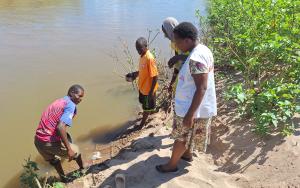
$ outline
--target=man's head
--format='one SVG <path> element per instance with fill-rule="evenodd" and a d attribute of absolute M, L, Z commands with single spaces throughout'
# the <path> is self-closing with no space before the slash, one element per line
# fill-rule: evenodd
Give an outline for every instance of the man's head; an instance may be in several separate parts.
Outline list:
<path fill-rule="evenodd" d="M 164 36 L 173 42 L 174 42 L 174 38 L 173 29 L 178 25 L 178 21 L 174 18 L 173 17 L 170 17 L 166 18 L 163 22 L 162 26 L 162 30 L 164 34 Z"/>
<path fill-rule="evenodd" d="M 198 31 L 196 27 L 191 23 L 187 22 L 182 22 L 174 28 L 173 32 L 176 45 L 181 51 L 185 52 L 189 51 L 194 48 L 197 43 L 198 37 Z"/>
<path fill-rule="evenodd" d="M 147 40 L 145 38 L 141 37 L 137 39 L 136 42 L 136 49 L 141 56 L 142 56 L 146 53 L 148 49 L 147 46 L 148 46 L 147 44 Z"/>
<path fill-rule="evenodd" d="M 72 103 L 73 101 L 76 105 L 80 103 L 84 95 L 84 91 L 83 87 L 77 84 L 73 85 L 69 88 L 68 93 L 68 95 L 72 101 Z"/>

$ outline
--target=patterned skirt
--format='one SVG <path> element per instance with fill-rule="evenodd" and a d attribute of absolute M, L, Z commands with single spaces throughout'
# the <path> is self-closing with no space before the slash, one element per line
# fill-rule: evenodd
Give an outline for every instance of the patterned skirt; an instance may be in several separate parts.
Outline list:
<path fill-rule="evenodd" d="M 180 117 L 174 114 L 173 130 L 171 134 L 171 138 L 172 138 L 179 141 L 186 142 L 185 146 L 191 153 L 195 150 L 206 152 L 207 146 L 210 142 L 210 130 L 211 122 L 212 118 L 208 118 L 204 119 L 205 118 L 195 119 L 192 126 L 192 127 L 189 128 L 183 125 L 183 117 Z"/>

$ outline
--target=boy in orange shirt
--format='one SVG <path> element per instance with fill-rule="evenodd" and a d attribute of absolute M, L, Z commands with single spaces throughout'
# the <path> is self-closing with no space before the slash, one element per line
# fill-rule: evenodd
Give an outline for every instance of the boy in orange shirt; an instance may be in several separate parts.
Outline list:
<path fill-rule="evenodd" d="M 136 47 L 137 51 L 141 57 L 140 58 L 139 67 L 139 71 L 130 73 L 126 75 L 126 78 L 131 78 L 134 80 L 138 77 L 139 98 L 139 102 L 142 104 L 143 112 L 143 117 L 141 122 L 139 126 L 136 127 L 138 130 L 143 128 L 150 113 L 154 111 L 156 107 L 156 91 L 158 87 L 157 79 L 158 75 L 158 72 L 155 59 L 148 48 L 147 40 L 145 38 L 141 37 L 137 39 L 136 43 Z"/>

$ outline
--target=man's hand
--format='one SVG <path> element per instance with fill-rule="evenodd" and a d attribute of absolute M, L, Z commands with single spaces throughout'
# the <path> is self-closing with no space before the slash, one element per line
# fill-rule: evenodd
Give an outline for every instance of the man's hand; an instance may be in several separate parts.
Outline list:
<path fill-rule="evenodd" d="M 126 81 L 130 81 L 129 82 L 133 81 L 137 78 L 139 74 L 138 75 L 138 71 L 136 72 L 132 72 L 125 75 Z"/>
<path fill-rule="evenodd" d="M 124 76 L 126 77 L 132 77 L 132 73 L 129 73 Z"/>
<path fill-rule="evenodd" d="M 132 73 L 129 73 L 125 75 L 125 77 L 126 81 L 131 82 L 135 80 L 135 79 Z"/>
<path fill-rule="evenodd" d="M 186 128 L 191 128 L 194 120 L 194 117 L 192 115 L 186 114 L 183 120 L 183 126 L 188 127 Z"/>
<path fill-rule="evenodd" d="M 186 55 L 181 55 L 183 54 L 179 55 L 176 55 L 169 59 L 168 64 L 169 68 L 171 68 L 179 61 L 183 61 L 184 62 L 188 56 Z"/>
<path fill-rule="evenodd" d="M 73 160 L 76 154 L 71 148 L 68 150 L 68 153 L 69 161 Z"/>

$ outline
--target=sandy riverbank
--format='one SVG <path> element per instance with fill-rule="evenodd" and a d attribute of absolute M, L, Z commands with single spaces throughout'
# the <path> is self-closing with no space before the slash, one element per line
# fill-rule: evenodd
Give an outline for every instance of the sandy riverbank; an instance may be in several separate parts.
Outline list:
<path fill-rule="evenodd" d="M 175 174 L 161 174 L 155 170 L 155 165 L 163 163 L 167 161 L 171 154 L 173 141 L 170 137 L 172 116 L 162 111 L 152 115 L 148 124 L 142 131 L 135 132 L 131 134 L 127 134 L 122 138 L 119 137 L 113 144 L 113 151 L 109 148 L 106 156 L 111 155 L 111 159 L 93 166 L 92 170 L 94 174 L 91 173 L 67 185 L 67 187 L 73 188 L 78 187 L 89 187 L 95 183 L 99 188 L 108 185 L 115 187 L 115 175 L 120 173 L 125 175 L 126 181 L 126 187 L 141 187 L 145 188 L 149 187 L 170 187 L 174 188 L 185 187 L 202 187 L 200 188 L 212 187 L 300 187 L 300 161 L 298 160 L 300 152 L 300 129 L 298 128 L 294 135 L 285 138 L 280 135 L 273 135 L 266 138 L 260 138 L 251 131 L 252 121 L 243 121 L 239 120 L 236 115 L 235 108 L 223 101 L 219 94 L 219 105 L 218 107 L 219 115 L 213 122 L 211 143 L 206 154 L 202 153 L 196 153 L 193 162 L 189 163 L 182 161 L 179 163 L 180 171 Z M 220 94 L 224 84 L 218 81 L 218 90 Z M 299 126 L 299 117 L 295 117 L 295 121 Z M 128 127 L 138 122 L 132 121 Z"/>

